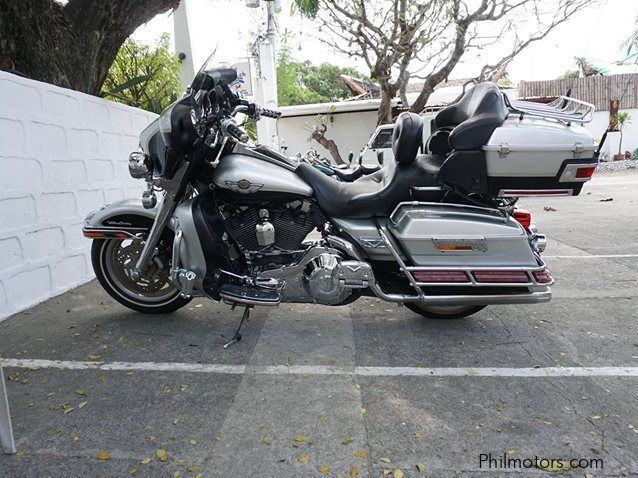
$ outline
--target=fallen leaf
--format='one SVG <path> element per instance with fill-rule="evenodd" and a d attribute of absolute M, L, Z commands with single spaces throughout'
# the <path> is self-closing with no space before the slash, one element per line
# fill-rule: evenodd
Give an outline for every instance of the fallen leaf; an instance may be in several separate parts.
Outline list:
<path fill-rule="evenodd" d="M 79 441 L 80 439 L 80 437 L 78 436 L 73 436 L 72 441 L 73 442 L 75 443 Z"/>
<path fill-rule="evenodd" d="M 419 432 L 413 432 L 413 435 L 415 439 L 419 439 L 422 438 L 422 434 Z"/>
<path fill-rule="evenodd" d="M 88 355 L 88 359 L 92 361 L 96 361 L 100 360 L 101 356 L 102 355 Z"/>
<path fill-rule="evenodd" d="M 179 423 L 180 419 L 178 418 L 174 418 L 172 421 L 173 425 L 175 425 L 175 426 Z"/>
<path fill-rule="evenodd" d="M 197 465 L 193 465 L 189 467 L 188 466 L 187 471 L 191 472 L 195 472 L 200 470 L 200 467 Z"/>
<path fill-rule="evenodd" d="M 368 452 L 366 451 L 359 451 L 355 453 L 355 456 L 364 458 L 368 456 Z"/>
<path fill-rule="evenodd" d="M 80 409 L 84 408 L 87 404 L 89 402 L 85 401 L 83 401 L 78 404 L 78 409 Z"/>
<path fill-rule="evenodd" d="M 479 375 L 479 372 L 475 370 L 471 369 L 466 372 L 466 375 L 470 376 L 474 376 Z"/>
<path fill-rule="evenodd" d="M 362 414 L 366 414 L 367 412 L 367 408 L 363 407 L 362 408 L 361 406 L 360 411 Z"/>
<path fill-rule="evenodd" d="M 342 442 L 342 445 L 349 445 L 353 443 L 353 440 L 351 439 L 347 439 Z"/>
<path fill-rule="evenodd" d="M 145 457 L 147 458 L 142 459 L 140 463 L 144 465 L 146 465 L 150 463 L 151 462 L 151 458 Z"/>
<path fill-rule="evenodd" d="M 425 465 L 421 463 L 416 464 L 416 467 L 419 472 L 422 473 L 425 471 Z"/>
<path fill-rule="evenodd" d="M 381 457 L 378 459 L 382 462 L 386 463 L 390 463 L 392 461 L 389 458 L 385 457 Z"/>
<path fill-rule="evenodd" d="M 85 391 L 81 389 L 79 389 L 75 390 L 75 392 L 76 394 L 81 396 L 85 395 L 86 392 Z"/>
<path fill-rule="evenodd" d="M 223 436 L 219 435 L 216 435 L 215 438 L 216 441 L 221 441 L 223 440 Z"/>
<path fill-rule="evenodd" d="M 25 452 L 23 451 L 19 451 L 14 454 L 18 457 L 24 456 Z"/>
<path fill-rule="evenodd" d="M 598 420 L 602 418 L 601 416 L 596 415 L 594 416 L 589 417 L 593 420 Z"/>
<path fill-rule="evenodd" d="M 138 470 L 137 468 L 133 467 L 131 467 L 128 471 L 129 474 L 135 474 Z"/>
<path fill-rule="evenodd" d="M 324 423 L 326 418 L 324 415 L 321 415 L 317 417 L 317 419 L 320 423 Z"/>
<path fill-rule="evenodd" d="M 74 411 L 76 409 L 72 407 L 69 407 L 65 409 L 63 413 L 65 415 L 70 413 Z"/>
<path fill-rule="evenodd" d="M 189 387 L 190 386 L 186 384 L 182 384 L 181 386 L 180 384 L 180 389 L 182 392 L 186 391 Z"/>
<path fill-rule="evenodd" d="M 516 450 L 507 450 L 506 453 L 507 455 L 511 455 L 516 454 Z"/>
<path fill-rule="evenodd" d="M 271 442 L 268 436 L 264 436 L 261 441 L 263 444 L 270 445 L 271 443 Z"/>
<path fill-rule="evenodd" d="M 110 458 L 110 453 L 107 451 L 99 451 L 97 454 L 97 458 L 100 460 L 109 460 Z"/>
<path fill-rule="evenodd" d="M 45 433 L 49 436 L 53 436 L 56 435 L 60 433 L 60 430 L 54 429 L 48 431 Z"/>
<path fill-rule="evenodd" d="M 161 448 L 156 451 L 156 455 L 158 459 L 162 462 L 165 462 L 167 459 L 167 453 L 165 449 L 164 449 Z"/>
<path fill-rule="evenodd" d="M 319 468 L 319 471 L 324 474 L 329 472 L 331 470 L 331 466 L 326 465 Z"/>
<path fill-rule="evenodd" d="M 358 468 L 354 467 L 350 469 L 349 475 L 351 478 L 355 478 L 360 475 L 360 471 Z"/>
<path fill-rule="evenodd" d="M 310 459 L 310 457 L 306 455 L 304 455 L 297 458 L 297 461 L 304 463 L 308 462 Z"/>
<path fill-rule="evenodd" d="M 308 437 L 306 436 L 299 436 L 294 439 L 295 442 L 301 443 L 306 441 Z"/>
<path fill-rule="evenodd" d="M 357 388 L 355 389 L 359 390 L 361 389 L 361 385 L 359 384 L 354 384 L 354 388 Z"/>
<path fill-rule="evenodd" d="M 553 212 L 557 211 L 556 210 L 556 209 L 550 206 L 547 206 L 543 207 L 544 211 Z"/>
<path fill-rule="evenodd" d="M 404 473 L 401 468 L 397 468 L 394 472 L 394 478 L 402 478 L 404 477 Z"/>
<path fill-rule="evenodd" d="M 191 439 L 190 441 L 189 439 L 189 444 L 194 445 L 192 446 L 197 445 L 197 440 Z"/>
<path fill-rule="evenodd" d="M 496 405 L 496 409 L 500 412 L 503 412 L 507 410 L 507 406 L 505 403 L 501 402 Z"/>

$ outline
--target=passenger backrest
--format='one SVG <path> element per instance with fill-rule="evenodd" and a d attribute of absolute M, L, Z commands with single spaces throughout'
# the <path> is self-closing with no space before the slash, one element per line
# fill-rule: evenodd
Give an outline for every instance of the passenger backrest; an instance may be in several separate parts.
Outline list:
<path fill-rule="evenodd" d="M 447 107 L 438 113 L 434 121 L 437 129 L 445 127 L 454 127 L 449 137 L 450 146 L 456 150 L 479 150 L 489 139 L 494 130 L 503 123 L 508 114 L 508 109 L 504 101 L 502 92 L 494 83 L 484 82 L 475 86 L 470 90 L 457 102 Z"/>
<path fill-rule="evenodd" d="M 405 112 L 398 116 L 393 130 L 392 143 L 392 148 L 396 162 L 400 164 L 410 164 L 415 160 L 423 141 L 423 122 L 421 117 L 415 113 Z"/>

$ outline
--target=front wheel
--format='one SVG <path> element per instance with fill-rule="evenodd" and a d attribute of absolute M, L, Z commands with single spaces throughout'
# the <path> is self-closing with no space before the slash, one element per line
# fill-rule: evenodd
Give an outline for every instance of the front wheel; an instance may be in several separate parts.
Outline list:
<path fill-rule="evenodd" d="M 142 241 L 129 239 L 119 240 L 101 240 L 97 239 L 93 241 L 91 257 L 94 271 L 99 282 L 109 295 L 123 305 L 133 310 L 147 314 L 162 314 L 174 312 L 189 303 L 191 299 L 182 297 L 179 292 L 170 281 L 168 257 L 162 257 L 162 251 L 170 248 L 170 243 L 162 244 L 164 237 L 158 245 L 159 254 L 153 258 L 144 276 L 139 280 L 133 280 L 132 271 L 143 247 Z"/>
<path fill-rule="evenodd" d="M 469 306 L 428 306 L 413 302 L 409 302 L 404 304 L 410 310 L 428 319 L 460 319 L 474 314 L 486 307 L 485 305 Z"/>

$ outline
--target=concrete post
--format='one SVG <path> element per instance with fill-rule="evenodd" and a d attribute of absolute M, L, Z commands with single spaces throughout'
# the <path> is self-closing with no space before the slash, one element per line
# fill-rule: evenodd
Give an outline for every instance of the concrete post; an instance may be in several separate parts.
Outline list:
<path fill-rule="evenodd" d="M 275 6 L 273 1 L 266 1 L 268 16 L 267 38 L 259 42 L 259 77 L 257 82 L 256 97 L 256 102 L 269 109 L 277 110 L 278 106 L 277 95 L 277 84 L 275 50 Z M 265 118 L 257 123 L 258 141 L 277 150 L 279 150 L 279 144 L 276 121 L 271 119 Z"/>
<path fill-rule="evenodd" d="M 173 12 L 174 20 L 174 29 L 175 47 L 176 53 L 179 57 L 181 61 L 180 79 L 182 87 L 185 89 L 191 84 L 195 73 L 193 59 L 188 16 L 188 0 L 181 0 L 179 7 Z"/>
<path fill-rule="evenodd" d="M 0 368 L 0 446 L 6 454 L 14 454 L 16 452 L 11 423 L 10 413 L 3 372 L 1 365 Z"/>

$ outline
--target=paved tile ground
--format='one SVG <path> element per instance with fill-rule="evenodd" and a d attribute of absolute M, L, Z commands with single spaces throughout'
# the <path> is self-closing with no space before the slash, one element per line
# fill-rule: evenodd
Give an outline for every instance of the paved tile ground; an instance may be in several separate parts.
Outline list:
<path fill-rule="evenodd" d="M 379 477 L 401 468 L 404 477 L 507 476 L 516 471 L 479 468 L 479 454 L 492 452 L 492 456 L 603 459 L 605 468 L 570 470 L 562 474 L 532 469 L 517 472 L 525 476 L 638 476 L 638 377 L 487 377 L 470 373 L 460 376 L 367 376 L 314 372 L 363 367 L 493 367 L 501 369 L 536 367 L 638 367 L 638 258 L 618 255 L 638 255 L 638 173 L 599 175 L 579 198 L 524 200 L 549 242 L 546 259 L 557 279 L 552 302 L 541 306 L 491 306 L 467 320 L 448 322 L 423 320 L 406 309 L 368 298 L 342 308 L 296 305 L 256 311 L 245 328 L 242 343 L 226 351 L 221 348 L 240 316 L 223 305 L 197 299 L 175 315 L 148 318 L 117 305 L 93 282 L 0 323 L 0 358 L 83 362 L 98 354 L 100 362 L 246 365 L 236 373 L 159 370 L 120 370 L 29 368 L 5 368 L 19 456 L 0 456 L 1 477 L 175 477 L 285 477 L 340 476 Z M 263 374 L 263 366 L 321 366 L 306 373 Z M 166 449 L 167 461 L 159 461 L 156 450 Z M 99 451 L 108 451 L 110 460 L 97 460 Z"/>

